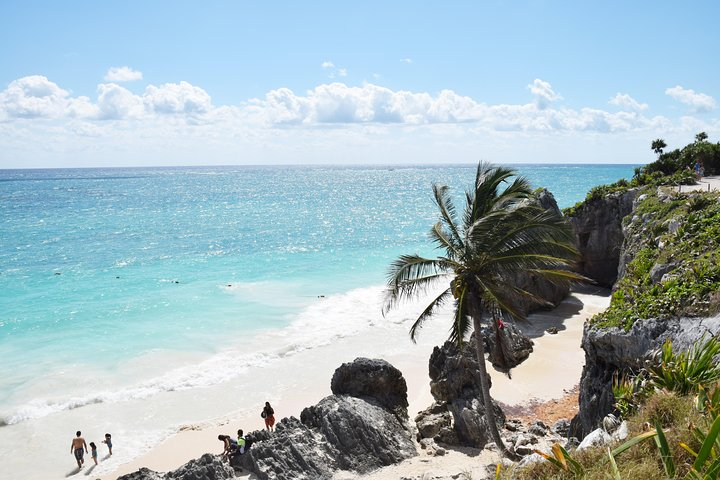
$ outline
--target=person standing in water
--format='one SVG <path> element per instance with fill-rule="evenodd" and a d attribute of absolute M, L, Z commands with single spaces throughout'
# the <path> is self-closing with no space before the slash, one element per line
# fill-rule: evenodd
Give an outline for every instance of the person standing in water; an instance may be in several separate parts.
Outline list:
<path fill-rule="evenodd" d="M 77 431 L 76 436 L 71 443 L 71 454 L 74 454 L 79 469 L 82 468 L 84 461 L 84 453 L 88 453 L 88 448 L 87 444 L 85 440 L 81 435 L 81 431 Z"/>
<path fill-rule="evenodd" d="M 261 415 L 265 421 L 266 430 L 270 431 L 274 430 L 274 426 L 275 420 L 274 415 L 274 411 L 269 402 L 266 402 Z"/>

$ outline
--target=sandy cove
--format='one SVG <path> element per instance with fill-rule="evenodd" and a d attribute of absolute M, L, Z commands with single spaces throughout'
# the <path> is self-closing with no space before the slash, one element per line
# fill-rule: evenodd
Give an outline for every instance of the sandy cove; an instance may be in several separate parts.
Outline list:
<path fill-rule="evenodd" d="M 271 401 L 278 419 L 289 416 L 299 417 L 301 411 L 330 394 L 330 380 L 337 367 L 358 357 L 383 358 L 402 371 L 408 386 L 409 411 L 411 418 L 433 402 L 429 389 L 428 360 L 434 346 L 442 344 L 447 337 L 450 311 L 446 310 L 425 325 L 416 345 L 409 340 L 408 331 L 413 319 L 407 315 L 389 316 L 386 321 L 380 321 L 368 331 L 341 339 L 329 345 L 295 354 L 297 371 L 288 372 L 272 366 L 259 373 L 268 381 L 289 383 L 291 393 L 281 398 L 263 399 L 249 392 L 247 401 L 258 406 L 252 413 L 246 409 L 197 425 L 188 425 L 146 454 L 102 477 L 108 480 L 144 467 L 159 471 L 169 471 L 205 453 L 221 453 L 222 445 L 217 439 L 218 434 L 233 434 L 241 427 L 246 433 L 264 427 L 260 412 L 265 400 Z M 609 304 L 609 291 L 601 289 L 583 289 L 572 294 L 554 310 L 532 314 L 527 324 L 521 324 L 520 328 L 535 341 L 534 350 L 529 359 L 512 371 L 512 379 L 490 368 L 493 398 L 509 406 L 518 406 L 560 399 L 578 384 L 584 362 L 584 353 L 580 346 L 584 322 L 593 315 L 604 310 Z M 447 455 L 432 457 L 421 454 L 398 465 L 386 467 L 363 477 L 344 472 L 335 475 L 338 480 L 359 478 L 385 480 L 424 475 L 485 474 L 484 466 L 497 460 L 496 454 L 489 450 L 465 449 L 449 449 Z M 558 328 L 558 334 L 552 335 L 545 332 L 551 326 Z M 247 479 L 256 477 L 246 474 Z M 548 407 L 551 412 L 553 402 Z"/>

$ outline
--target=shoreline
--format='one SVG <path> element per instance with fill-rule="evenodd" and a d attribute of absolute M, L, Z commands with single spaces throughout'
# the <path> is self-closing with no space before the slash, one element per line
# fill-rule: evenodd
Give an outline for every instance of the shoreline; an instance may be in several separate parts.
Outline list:
<path fill-rule="evenodd" d="M 327 346 L 296 353 L 293 363 L 301 368 L 296 372 L 283 371 L 277 366 L 266 368 L 262 374 L 276 382 L 286 380 L 292 385 L 282 397 L 264 399 L 254 394 L 256 408 L 247 407 L 199 424 L 186 425 L 148 452 L 100 477 L 104 480 L 110 480 L 145 467 L 161 472 L 173 470 L 190 460 L 206 453 L 220 453 L 223 447 L 217 439 L 217 434 L 234 434 L 240 427 L 247 433 L 265 427 L 259 414 L 264 401 L 270 401 L 276 411 L 277 420 L 291 416 L 299 417 L 302 410 L 331 394 L 330 381 L 336 368 L 358 357 L 383 358 L 400 370 L 407 382 L 410 419 L 433 403 L 429 389 L 428 360 L 434 347 L 443 343 L 447 337 L 448 310 L 443 312 L 423 329 L 415 345 L 409 340 L 408 331 L 413 319 L 407 315 L 392 316 L 357 335 L 340 338 Z M 493 398 L 509 406 L 520 406 L 563 399 L 578 383 L 584 362 L 584 353 L 580 345 L 585 320 L 605 309 L 609 302 L 609 291 L 601 289 L 581 289 L 575 291 L 554 310 L 537 312 L 531 315 L 528 323 L 518 325 L 535 343 L 533 352 L 528 359 L 512 371 L 512 379 L 490 368 Z M 544 332 L 551 326 L 558 328 L 558 334 L 551 335 Z M 430 468 L 425 456 L 419 467 Z M 371 474 L 366 478 L 384 478 Z M 559 368 L 564 375 L 556 375 Z"/>

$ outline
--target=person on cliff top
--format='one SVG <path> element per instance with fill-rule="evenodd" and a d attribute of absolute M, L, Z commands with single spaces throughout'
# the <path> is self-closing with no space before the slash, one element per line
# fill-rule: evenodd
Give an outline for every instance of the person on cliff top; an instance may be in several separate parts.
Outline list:
<path fill-rule="evenodd" d="M 270 431 L 274 430 L 275 419 L 274 416 L 274 411 L 269 402 L 265 402 L 265 405 L 262 411 L 261 416 L 265 422 L 266 430 Z"/>
<path fill-rule="evenodd" d="M 223 451 L 221 454 L 221 460 L 229 460 L 229 456 L 233 456 L 237 453 L 238 449 L 238 445 L 236 441 L 229 436 L 220 434 L 222 435 L 218 435 L 218 440 L 222 441 L 224 445 Z"/>

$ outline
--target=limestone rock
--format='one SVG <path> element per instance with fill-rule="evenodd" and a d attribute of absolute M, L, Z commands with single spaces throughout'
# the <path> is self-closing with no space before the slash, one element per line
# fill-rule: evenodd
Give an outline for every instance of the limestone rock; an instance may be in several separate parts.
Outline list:
<path fill-rule="evenodd" d="M 496 331 L 492 328 L 485 328 L 484 332 L 487 343 L 488 359 L 497 370 L 506 371 L 518 365 L 528 358 L 533 349 L 533 341 L 522 333 L 522 331 L 515 325 L 511 323 L 505 323 L 503 328 Z M 506 354 L 501 354 L 500 342 Z"/>
<path fill-rule="evenodd" d="M 584 203 L 569 220 L 576 238 L 576 243 L 581 255 L 581 259 L 575 268 L 578 272 L 594 280 L 601 286 L 611 287 L 618 277 L 618 269 L 620 261 L 620 253 L 624 238 L 622 223 L 623 218 L 630 214 L 633 208 L 633 201 L 637 194 L 637 190 L 631 189 L 626 192 L 607 195 L 603 198 L 595 199 Z"/>
<path fill-rule="evenodd" d="M 135 472 L 122 476 L 117 480 L 219 480 L 235 478 L 235 472 L 233 468 L 226 463 L 222 462 L 219 456 L 210 454 L 206 454 L 197 459 L 192 460 L 176 470 L 163 474 L 158 473 L 146 468 L 142 468 Z"/>

